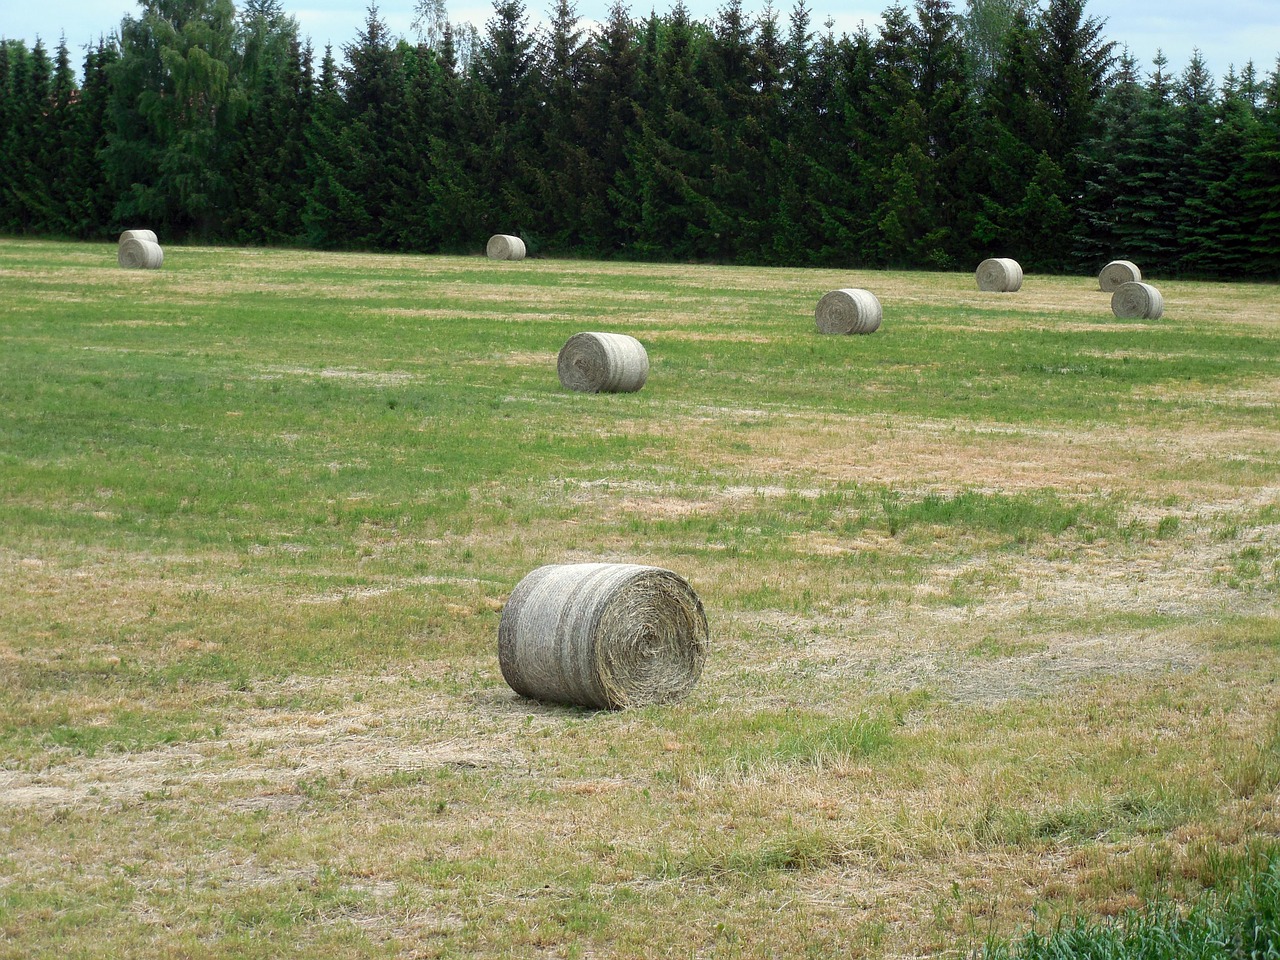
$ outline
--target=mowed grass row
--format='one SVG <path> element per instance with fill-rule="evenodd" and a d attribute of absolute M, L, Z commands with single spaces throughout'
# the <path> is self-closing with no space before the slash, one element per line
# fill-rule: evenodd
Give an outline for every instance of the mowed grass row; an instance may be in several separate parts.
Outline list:
<path fill-rule="evenodd" d="M 1280 832 L 1280 658 L 1280 295 L 1273 286 L 1162 282 L 1164 320 L 1116 321 L 1092 278 L 1029 277 L 1019 295 L 978 294 L 970 276 L 170 248 L 163 271 L 120 271 L 108 246 L 3 241 L 0 319 L 0 669 L 0 948 L 22 956 L 890 956 L 965 949 L 1061 915 L 1109 916 L 1158 895 L 1190 899 L 1252 862 Z M 714 649 L 702 682 L 687 703 L 612 715 L 527 703 L 508 691 L 497 668 L 495 631 L 506 594 L 540 563 L 603 559 L 662 564 L 688 577 L 707 607 Z M 558 347 L 584 329 L 631 333 L 647 346 L 651 377 L 639 394 L 589 397 L 563 391 L 554 372 Z M 825 291 L 868 287 L 883 301 L 885 325 L 873 337 L 820 337 L 812 310 Z"/>

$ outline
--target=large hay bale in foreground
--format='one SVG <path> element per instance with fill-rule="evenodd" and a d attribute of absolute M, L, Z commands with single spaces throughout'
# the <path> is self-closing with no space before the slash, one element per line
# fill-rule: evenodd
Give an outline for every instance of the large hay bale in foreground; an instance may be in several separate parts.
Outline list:
<path fill-rule="evenodd" d="M 870 334 L 878 329 L 882 320 L 882 307 L 877 297 L 866 289 L 848 288 L 829 292 L 820 299 L 815 312 L 816 325 L 819 331 L 826 334 Z"/>
<path fill-rule="evenodd" d="M 1017 292 L 1023 283 L 1023 272 L 1019 262 L 1009 258 L 992 258 L 982 261 L 976 271 L 976 279 L 979 290 L 990 292 Z"/>
<path fill-rule="evenodd" d="M 523 240 L 517 236 L 497 234 L 491 237 L 488 242 L 486 249 L 486 254 L 489 259 L 514 261 L 524 259 L 526 255 L 526 249 Z"/>
<path fill-rule="evenodd" d="M 1162 295 L 1155 287 L 1147 283 L 1134 281 L 1122 283 L 1112 295 L 1111 305 L 1113 313 L 1117 318 L 1128 319 L 1158 319 L 1162 316 L 1164 307 Z"/>
<path fill-rule="evenodd" d="M 1137 282 L 1142 280 L 1141 270 L 1132 262 L 1127 260 L 1114 260 L 1104 266 L 1098 276 L 1099 287 L 1101 291 L 1111 293 L 1118 289 L 1121 284 L 1128 282 Z"/>
<path fill-rule="evenodd" d="M 158 243 L 149 240 L 133 238 L 120 242 L 118 250 L 118 263 L 120 267 L 132 269 L 159 269 L 163 264 L 163 251 Z"/>
<path fill-rule="evenodd" d="M 514 691 L 528 698 L 567 704 L 614 709 L 683 700 L 691 691 L 702 673 L 709 647 L 708 627 L 702 604 L 690 585 L 679 575 L 659 567 L 614 563 L 548 564 L 522 578 L 504 606 L 497 636 L 501 673 Z"/>
<path fill-rule="evenodd" d="M 557 369 L 561 384 L 568 389 L 589 393 L 612 392 L 636 392 L 644 386 L 649 370 L 648 356 L 643 345 L 632 336 L 621 334 L 587 332 L 572 335 L 561 349 L 557 359 Z"/>
<path fill-rule="evenodd" d="M 119 242 L 123 242 L 130 239 L 147 240 L 154 243 L 158 243 L 157 235 L 153 231 L 145 229 L 124 230 L 119 237 Z"/>

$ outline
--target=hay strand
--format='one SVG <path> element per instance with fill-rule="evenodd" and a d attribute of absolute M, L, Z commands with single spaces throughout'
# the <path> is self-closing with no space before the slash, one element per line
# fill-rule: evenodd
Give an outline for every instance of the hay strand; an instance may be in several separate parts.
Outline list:
<path fill-rule="evenodd" d="M 982 261 L 976 272 L 976 279 L 979 290 L 990 292 L 1017 292 L 1023 283 L 1023 271 L 1018 261 L 1008 258 L 992 258 Z"/>
<path fill-rule="evenodd" d="M 556 363 L 560 382 L 565 388 L 586 393 L 614 392 L 636 392 L 644 386 L 649 370 L 648 356 L 643 345 L 633 337 L 621 334 L 587 332 L 572 335 L 561 349 Z"/>
<path fill-rule="evenodd" d="M 526 255 L 526 249 L 523 240 L 517 236 L 497 234 L 491 237 L 488 242 L 486 249 L 486 254 L 489 259 L 515 261 L 524 259 Z"/>
<path fill-rule="evenodd" d="M 1122 283 L 1112 295 L 1111 305 L 1113 313 L 1117 318 L 1158 320 L 1163 314 L 1164 306 L 1162 295 L 1154 286 L 1143 282 L 1134 281 Z"/>
<path fill-rule="evenodd" d="M 155 242 L 150 240 L 131 238 L 120 243 L 118 250 L 118 263 L 120 267 L 130 269 L 159 269 L 163 264 L 163 249 Z"/>
<path fill-rule="evenodd" d="M 1137 282 L 1142 280 L 1141 270 L 1132 262 L 1127 260 L 1114 260 L 1105 265 L 1098 275 L 1099 289 L 1104 292 L 1113 293 L 1122 284 L 1128 282 Z"/>
<path fill-rule="evenodd" d="M 881 304 L 874 294 L 864 289 L 851 288 L 830 291 L 820 299 L 815 312 L 817 329 L 824 334 L 869 334 L 875 332 L 880 326 L 883 314 Z"/>
<path fill-rule="evenodd" d="M 119 242 L 123 242 L 130 239 L 147 240 L 153 243 L 158 243 L 157 235 L 153 231 L 145 229 L 124 230 L 119 237 Z"/>
<path fill-rule="evenodd" d="M 499 664 L 505 680 L 519 695 L 544 701 L 613 709 L 679 701 L 689 695 L 701 675 L 710 644 L 704 608 L 690 585 L 679 575 L 659 567 L 614 563 L 585 563 L 544 565 L 523 577 L 503 608 L 498 635 Z"/>

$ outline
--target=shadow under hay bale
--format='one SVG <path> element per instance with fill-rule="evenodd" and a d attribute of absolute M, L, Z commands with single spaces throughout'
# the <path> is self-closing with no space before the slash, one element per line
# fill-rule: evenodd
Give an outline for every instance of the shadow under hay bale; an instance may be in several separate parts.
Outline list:
<path fill-rule="evenodd" d="M 134 229 L 122 231 L 118 241 L 122 243 L 127 240 L 146 240 L 154 243 L 158 243 L 157 235 L 153 231 L 146 229 Z"/>
<path fill-rule="evenodd" d="M 869 334 L 875 332 L 881 325 L 883 313 L 881 304 L 877 297 L 866 289 L 851 288 L 830 291 L 820 299 L 815 312 L 817 329 L 824 334 Z"/>
<path fill-rule="evenodd" d="M 1015 292 L 1020 289 L 1023 281 L 1023 272 L 1019 262 L 1009 258 L 992 258 L 982 261 L 976 271 L 975 276 L 979 290 L 989 292 Z"/>
<path fill-rule="evenodd" d="M 513 261 L 523 260 L 526 255 L 526 248 L 522 239 L 516 236 L 499 234 L 491 237 L 486 245 L 486 255 L 489 259 Z"/>
<path fill-rule="evenodd" d="M 163 264 L 163 251 L 157 242 L 148 240 L 131 238 L 120 243 L 118 250 L 118 263 L 120 267 L 130 269 L 159 269 Z"/>
<path fill-rule="evenodd" d="M 611 392 L 636 392 L 644 386 L 649 370 L 647 353 L 641 343 L 630 335 L 588 332 L 572 335 L 560 350 L 557 360 L 557 371 L 562 386 L 575 391 L 591 393 Z"/>
<path fill-rule="evenodd" d="M 1164 305 L 1161 293 L 1152 285 L 1142 282 L 1135 281 L 1122 283 L 1112 295 L 1111 306 L 1113 313 L 1117 318 L 1128 319 L 1158 319 L 1163 315 Z"/>
<path fill-rule="evenodd" d="M 1142 281 L 1141 270 L 1132 262 L 1127 260 L 1114 260 L 1105 265 L 1098 275 L 1099 289 L 1104 292 L 1112 293 L 1124 283 Z"/>
<path fill-rule="evenodd" d="M 680 701 L 689 695 L 701 675 L 709 649 L 709 633 L 703 605 L 687 581 L 669 570 L 653 566 L 613 563 L 547 564 L 522 578 L 503 608 L 498 635 L 499 662 L 504 679 L 518 694 L 532 699 L 590 707 L 614 709 Z"/>

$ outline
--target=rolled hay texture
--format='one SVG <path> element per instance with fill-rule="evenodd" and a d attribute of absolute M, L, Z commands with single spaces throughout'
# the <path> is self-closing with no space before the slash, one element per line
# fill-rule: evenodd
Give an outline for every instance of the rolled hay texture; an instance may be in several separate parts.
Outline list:
<path fill-rule="evenodd" d="M 1162 295 L 1154 286 L 1143 282 L 1135 281 L 1122 283 L 1112 294 L 1111 306 L 1113 313 L 1117 318 L 1128 319 L 1158 319 L 1162 316 L 1164 307 Z"/>
<path fill-rule="evenodd" d="M 118 250 L 118 265 L 124 268 L 135 269 L 159 269 L 163 264 L 163 250 L 156 242 L 143 239 L 131 239 L 120 242 Z"/>
<path fill-rule="evenodd" d="M 503 608 L 498 635 L 499 660 L 503 677 L 516 693 L 528 698 L 559 703 L 613 709 L 675 702 L 687 697 L 700 677 L 710 646 L 705 610 L 693 589 L 681 576 L 660 567 L 615 563 L 546 564 L 523 577 Z"/>
<path fill-rule="evenodd" d="M 877 296 L 864 289 L 851 288 L 832 291 L 824 295 L 818 303 L 815 314 L 817 329 L 824 334 L 871 334 L 879 328 L 882 320 L 882 308 Z"/>
<path fill-rule="evenodd" d="M 1009 258 L 993 258 L 982 261 L 976 272 L 978 290 L 992 292 L 1015 292 L 1020 289 L 1023 279 L 1022 268 L 1018 262 Z"/>
<path fill-rule="evenodd" d="M 648 356 L 643 345 L 633 337 L 623 334 L 585 332 L 572 335 L 561 349 L 556 363 L 560 382 L 565 388 L 586 393 L 614 392 L 636 392 L 644 386 L 649 370 Z"/>
<path fill-rule="evenodd" d="M 1115 260 L 1108 263 L 1100 272 L 1098 278 L 1100 291 L 1112 293 L 1122 284 L 1128 282 L 1137 282 L 1142 280 L 1141 270 L 1129 260 Z"/>
<path fill-rule="evenodd" d="M 526 255 L 526 249 L 523 240 L 517 236 L 497 234 L 491 237 L 487 243 L 486 254 L 489 259 L 500 260 L 510 260 L 514 261 L 524 259 Z"/>
<path fill-rule="evenodd" d="M 124 241 L 134 239 L 143 240 L 147 240 L 153 243 L 158 243 L 157 235 L 153 231 L 145 229 L 135 229 L 133 230 L 126 230 L 122 232 L 119 238 L 119 242 L 123 243 Z"/>

